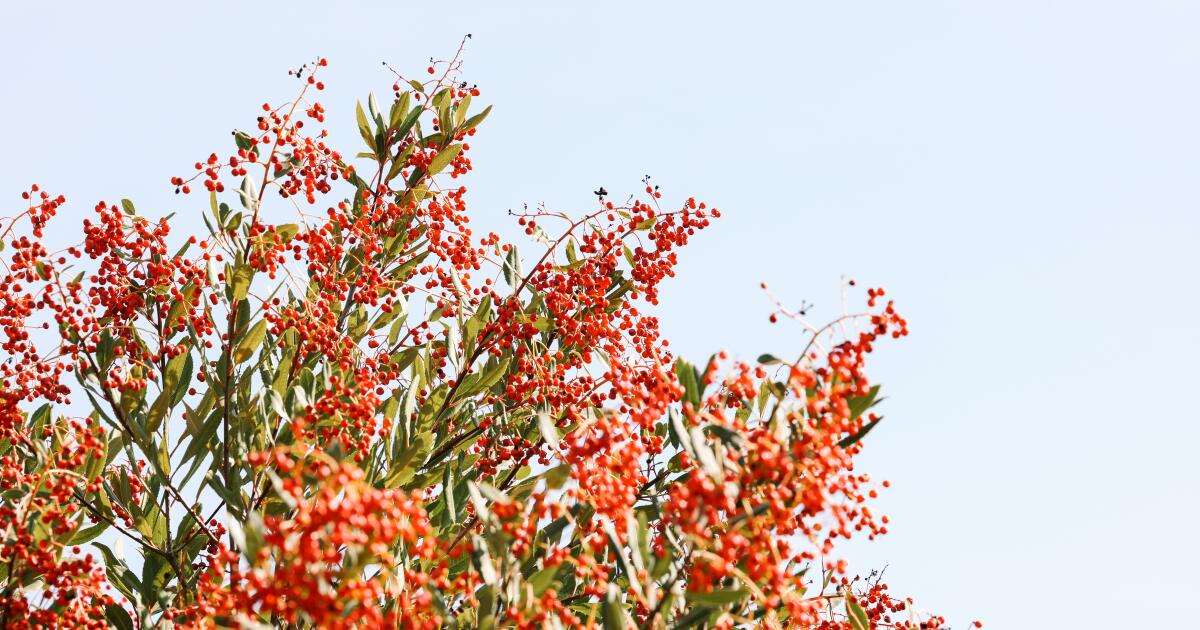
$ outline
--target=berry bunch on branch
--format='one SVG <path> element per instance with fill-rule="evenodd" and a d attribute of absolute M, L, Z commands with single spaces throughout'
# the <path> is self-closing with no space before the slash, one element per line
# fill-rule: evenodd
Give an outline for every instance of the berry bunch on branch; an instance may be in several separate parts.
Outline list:
<path fill-rule="evenodd" d="M 528 237 L 520 246 L 472 230 L 463 179 L 471 170 L 470 145 L 491 108 L 479 108 L 454 56 L 412 79 L 398 74 L 386 103 L 372 97 L 356 111 L 364 149 L 353 156 L 336 150 L 321 125 L 324 58 L 300 69 L 301 93 L 283 105 L 265 104 L 257 121 L 172 183 L 208 230 L 178 235 L 173 218 L 146 218 L 129 200 L 95 205 L 78 244 L 52 251 L 43 234 L 66 200 L 33 186 L 19 212 L 0 221 L 0 339 L 0 623 L 3 627 L 376 628 L 934 628 L 942 619 L 917 613 L 875 577 L 857 577 L 834 555 L 836 541 L 885 533 L 887 520 L 868 506 L 877 486 L 852 463 L 876 417 L 878 386 L 868 381 L 863 364 L 878 341 L 907 334 L 905 321 L 876 289 L 866 309 L 821 329 L 803 324 L 794 360 L 731 361 L 722 353 L 695 365 L 673 355 L 651 312 L 683 246 L 721 213 L 692 198 L 669 203 L 650 184 L 619 204 L 604 192 L 582 213 L 528 210 L 516 219 Z"/>

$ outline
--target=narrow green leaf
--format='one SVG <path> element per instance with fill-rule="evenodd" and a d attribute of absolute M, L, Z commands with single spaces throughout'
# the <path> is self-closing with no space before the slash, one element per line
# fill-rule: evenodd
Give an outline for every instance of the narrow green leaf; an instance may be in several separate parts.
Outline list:
<path fill-rule="evenodd" d="M 123 560 L 118 559 L 113 551 L 104 544 L 93 542 L 92 545 L 101 550 L 110 584 L 132 601 L 136 601 L 139 599 L 136 594 L 139 590 L 140 582 Z"/>
<path fill-rule="evenodd" d="M 249 135 L 241 131 L 235 131 L 234 135 L 235 137 L 235 143 L 238 148 L 244 150 L 250 150 L 255 147 L 253 140 Z"/>
<path fill-rule="evenodd" d="M 368 94 L 368 107 L 371 115 L 376 121 L 381 123 L 381 116 L 377 100 L 373 92 Z"/>
<path fill-rule="evenodd" d="M 101 522 L 89 527 L 77 530 L 66 543 L 68 546 L 85 544 L 96 538 L 108 528 L 107 523 Z"/>
<path fill-rule="evenodd" d="M 695 367 L 682 359 L 677 359 L 675 365 L 675 371 L 680 383 L 685 389 L 684 401 L 689 402 L 696 408 L 700 407 L 703 391 L 702 382 Z"/>
<path fill-rule="evenodd" d="M 559 437 L 558 430 L 553 420 L 549 414 L 542 412 L 537 414 L 537 420 L 538 428 L 544 441 L 553 449 L 557 449 L 559 441 Z"/>
<path fill-rule="evenodd" d="M 242 363 L 249 359 L 253 355 L 255 351 L 261 347 L 265 338 L 266 330 L 266 324 L 265 320 L 259 320 L 246 334 L 242 339 L 235 352 L 234 358 L 236 363 Z"/>
<path fill-rule="evenodd" d="M 408 92 L 404 92 L 393 103 L 390 110 L 389 119 L 389 127 L 395 129 L 399 124 L 408 112 L 411 98 Z"/>
<path fill-rule="evenodd" d="M 457 507 L 455 503 L 453 466 L 448 463 L 444 466 L 443 479 L 442 495 L 446 511 L 451 523 L 457 522 L 455 516 L 457 513 Z"/>
<path fill-rule="evenodd" d="M 259 200 L 258 196 L 258 192 L 248 176 L 244 177 L 238 191 L 239 196 L 244 207 L 252 211 L 256 209 Z"/>
<path fill-rule="evenodd" d="M 147 420 L 146 431 L 152 433 L 156 431 L 168 414 L 169 410 L 175 403 L 180 385 L 184 380 L 185 369 L 188 370 L 188 381 L 190 378 L 191 356 L 189 352 L 184 352 L 172 358 L 168 363 L 162 377 L 162 391 L 151 406 Z"/>
<path fill-rule="evenodd" d="M 372 158 L 375 157 L 375 153 L 379 151 L 376 145 L 374 134 L 371 129 L 369 121 L 366 114 L 363 109 L 361 102 L 356 102 L 356 113 L 357 125 L 361 135 L 365 142 L 372 151 Z"/>
<path fill-rule="evenodd" d="M 462 152 L 463 144 L 452 144 L 441 150 L 430 162 L 427 171 L 427 175 L 435 175 L 444 169 L 456 157 Z"/>
<path fill-rule="evenodd" d="M 238 266 L 232 271 L 231 288 L 231 299 L 235 303 L 239 302 L 245 298 L 247 294 L 255 273 L 252 267 L 246 266 Z"/>
<path fill-rule="evenodd" d="M 111 626 L 117 630 L 134 630 L 133 622 L 128 612 L 121 606 L 117 604 L 109 604 L 105 606 L 105 618 Z"/>
<path fill-rule="evenodd" d="M 749 591 L 744 589 L 722 589 L 705 592 L 695 591 L 686 591 L 685 598 L 690 602 L 695 602 L 715 606 L 723 606 L 743 601 L 749 595 Z"/>
<path fill-rule="evenodd" d="M 499 581 L 499 576 L 493 563 L 486 543 L 483 538 L 476 534 L 472 534 L 473 554 L 473 558 L 481 578 L 485 584 L 494 585 Z"/>
<path fill-rule="evenodd" d="M 880 388 L 879 384 L 871 387 L 867 395 L 850 398 L 848 402 L 851 414 L 851 419 L 856 419 L 862 415 L 866 410 L 878 403 L 877 398 Z"/>
<path fill-rule="evenodd" d="M 488 115 L 492 109 L 490 105 L 481 112 L 467 119 L 460 129 L 460 131 L 468 131 L 478 126 Z"/>
<path fill-rule="evenodd" d="M 523 277 L 519 252 L 515 245 L 511 245 L 504 261 L 503 270 L 505 280 L 509 285 L 515 289 L 519 284 Z"/>
<path fill-rule="evenodd" d="M 542 475 L 550 489 L 559 489 L 563 487 L 570 478 L 571 468 L 569 464 L 562 464 L 546 471 Z"/>
<path fill-rule="evenodd" d="M 863 426 L 859 431 L 852 435 L 842 439 L 839 443 L 839 446 L 844 449 L 849 447 L 863 439 L 884 417 L 881 416 Z"/>
<path fill-rule="evenodd" d="M 535 596 L 540 596 L 548 588 L 552 585 L 559 570 L 563 565 L 559 564 L 554 566 L 540 570 L 529 577 L 527 581 L 533 589 Z"/>
<path fill-rule="evenodd" d="M 624 630 L 630 626 L 626 623 L 625 615 L 622 604 L 620 600 L 620 591 L 615 584 L 609 583 L 603 608 L 603 623 L 605 630 Z"/>
<path fill-rule="evenodd" d="M 275 233 L 281 242 L 286 242 L 291 240 L 299 231 L 299 225 L 295 224 L 281 224 L 275 226 Z"/>
<path fill-rule="evenodd" d="M 852 594 L 847 593 L 845 600 L 846 614 L 853 630 L 871 630 L 872 626 L 867 614 Z"/>

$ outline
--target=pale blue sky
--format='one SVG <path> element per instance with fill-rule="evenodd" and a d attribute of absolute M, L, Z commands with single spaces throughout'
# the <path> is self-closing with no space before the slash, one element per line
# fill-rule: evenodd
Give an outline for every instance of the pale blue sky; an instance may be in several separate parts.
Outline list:
<path fill-rule="evenodd" d="M 466 73 L 496 110 L 472 143 L 476 170 L 467 181 L 479 225 L 504 226 L 504 209 L 542 201 L 557 209 L 590 208 L 597 185 L 621 196 L 650 173 L 671 199 L 696 194 L 726 214 L 683 255 L 679 277 L 665 289 L 661 315 L 676 348 L 695 359 L 723 347 L 744 358 L 796 349 L 799 330 L 766 324 L 770 304 L 757 288 L 764 279 L 786 300 L 815 302 L 814 320 L 836 315 L 839 275 L 886 287 L 912 322 L 910 339 L 881 346 L 874 374 L 884 383 L 886 420 L 872 435 L 861 467 L 895 482 L 880 504 L 894 519 L 888 538 L 846 550 L 859 567 L 888 565 L 888 582 L 961 627 L 979 617 L 991 628 L 1191 627 L 1200 577 L 1196 441 L 1197 272 L 1200 268 L 1200 3 L 1141 1 L 889 2 L 484 3 L 334 3 L 149 3 L 5 3 L 0 10 L 4 132 L 0 163 L 0 198 L 15 208 L 26 185 L 36 182 L 71 199 L 65 213 L 77 220 L 100 199 L 133 198 L 143 210 L 198 212 L 204 201 L 173 196 L 167 180 L 216 148 L 228 148 L 230 129 L 253 122 L 258 104 L 287 100 L 295 84 L 284 73 L 319 54 L 330 58 L 325 99 L 334 135 L 354 148 L 353 99 L 391 84 L 379 61 L 414 70 L 450 53 L 470 31 Z"/>

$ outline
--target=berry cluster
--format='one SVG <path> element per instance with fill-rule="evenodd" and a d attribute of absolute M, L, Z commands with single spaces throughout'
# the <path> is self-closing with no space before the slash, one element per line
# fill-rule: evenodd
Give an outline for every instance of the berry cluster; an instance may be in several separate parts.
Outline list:
<path fill-rule="evenodd" d="M 302 82 L 295 100 L 264 109 L 249 131 L 234 131 L 232 147 L 195 164 L 195 174 L 170 179 L 182 198 L 202 186 L 207 234 L 172 234 L 170 217 L 146 219 L 129 200 L 97 203 L 77 245 L 52 253 L 43 236 L 65 200 L 32 186 L 15 216 L 0 221 L 0 243 L 8 248 L 0 279 L 0 521 L 0 625 L 7 627 L 89 627 L 170 624 L 186 627 L 667 627 L 939 628 L 944 622 L 891 595 L 877 576 L 857 579 L 834 553 L 842 539 L 886 534 L 888 519 L 869 506 L 881 486 L 853 465 L 877 416 L 878 388 L 867 376 L 866 361 L 880 340 L 908 335 L 907 324 L 880 288 L 867 291 L 868 308 L 819 329 L 782 305 L 771 320 L 795 319 L 805 330 L 799 359 L 737 362 L 721 352 L 699 367 L 674 355 L 654 313 L 689 241 L 721 213 L 693 198 L 665 208 L 661 188 L 650 185 L 619 203 L 600 187 L 596 205 L 579 214 L 526 206 L 515 221 L 540 251 L 523 258 L 516 244 L 473 231 L 464 176 L 472 170 L 469 140 L 491 109 L 470 109 L 481 90 L 462 81 L 459 55 L 409 79 L 396 72 L 390 103 L 359 105 L 356 120 L 365 148 L 353 158 L 334 148 L 317 94 L 324 58 L 290 73 Z M 118 536 L 141 551 L 143 569 L 136 573 L 107 545 Z M 89 409 L 82 418 L 66 413 L 73 401 Z"/>

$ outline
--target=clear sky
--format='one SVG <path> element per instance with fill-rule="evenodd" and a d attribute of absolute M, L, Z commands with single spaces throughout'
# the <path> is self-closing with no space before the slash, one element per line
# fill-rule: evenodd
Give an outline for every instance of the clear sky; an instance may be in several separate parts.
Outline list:
<path fill-rule="evenodd" d="M 1141 0 L 746 2 L 437 3 L 367 2 L 5 2 L 0 8 L 1 95 L 0 199 L 16 209 L 21 191 L 33 181 L 68 197 L 66 228 L 102 200 L 130 197 L 151 214 L 174 210 L 198 225 L 203 197 L 174 197 L 167 181 L 216 148 L 228 150 L 230 129 L 251 124 L 262 101 L 284 102 L 295 90 L 285 71 L 322 54 L 330 59 L 324 101 L 334 135 L 354 152 L 353 102 L 371 90 L 386 96 L 390 80 L 379 61 L 412 71 L 450 55 L 469 31 L 466 75 L 497 108 L 472 143 L 471 202 L 481 227 L 499 229 L 506 209 L 540 201 L 562 211 L 592 207 L 596 186 L 623 197 L 648 173 L 671 200 L 693 195 L 719 206 L 725 215 L 683 254 L 679 277 L 667 286 L 660 314 L 677 351 L 699 360 L 722 347 L 744 358 L 796 351 L 800 329 L 769 325 L 760 280 L 791 303 L 813 302 L 816 321 L 837 315 L 839 276 L 886 287 L 911 322 L 912 337 L 880 347 L 873 374 L 884 384 L 886 421 L 872 434 L 861 467 L 895 483 L 880 503 L 894 521 L 888 538 L 846 549 L 858 567 L 887 566 L 888 583 L 961 627 L 979 617 L 991 628 L 1176 628 L 1193 626 L 1200 577 L 1197 375 L 1200 248 L 1200 3 Z"/>

